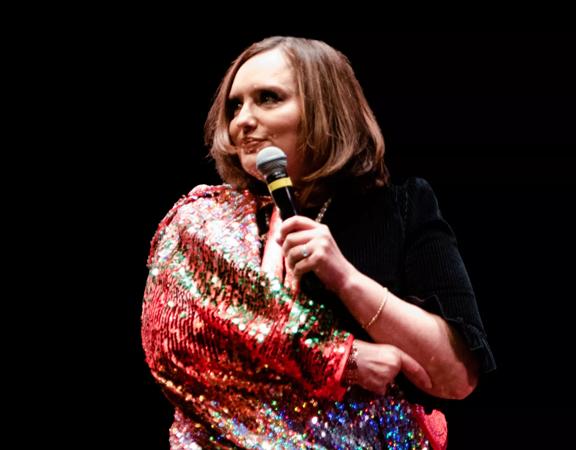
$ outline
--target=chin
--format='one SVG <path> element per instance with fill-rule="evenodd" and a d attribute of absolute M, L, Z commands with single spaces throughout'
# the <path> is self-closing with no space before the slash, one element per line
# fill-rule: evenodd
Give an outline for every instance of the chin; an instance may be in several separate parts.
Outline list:
<path fill-rule="evenodd" d="M 258 170 L 256 167 L 255 162 L 254 164 L 250 164 L 242 165 L 244 171 L 253 177 L 261 181 L 265 181 L 262 175 Z"/>

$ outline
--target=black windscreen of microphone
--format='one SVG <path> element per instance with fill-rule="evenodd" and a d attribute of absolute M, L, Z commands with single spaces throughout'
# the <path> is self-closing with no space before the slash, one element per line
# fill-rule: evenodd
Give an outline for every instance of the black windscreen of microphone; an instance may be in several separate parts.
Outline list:
<path fill-rule="evenodd" d="M 283 220 L 298 214 L 298 209 L 294 194 L 291 180 L 287 173 L 287 156 L 279 147 L 270 146 L 259 151 L 256 160 L 256 165 L 258 170 L 265 178 L 268 188 L 273 199 L 280 212 L 280 215 Z"/>
<path fill-rule="evenodd" d="M 274 202 L 279 210 L 282 221 L 299 213 L 291 181 L 287 171 L 287 156 L 280 148 L 272 146 L 268 146 L 259 151 L 256 160 L 256 166 L 259 171 L 265 178 L 269 190 Z M 323 284 L 314 272 L 306 272 L 301 278 L 300 282 L 302 287 L 308 294 L 313 296 L 324 290 Z"/>

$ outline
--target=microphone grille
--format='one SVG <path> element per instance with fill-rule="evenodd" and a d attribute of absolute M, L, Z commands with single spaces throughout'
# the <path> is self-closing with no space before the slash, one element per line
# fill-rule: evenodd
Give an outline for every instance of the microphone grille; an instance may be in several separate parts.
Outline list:
<path fill-rule="evenodd" d="M 272 146 L 268 146 L 259 151 L 256 160 L 256 166 L 262 175 L 266 176 L 278 169 L 285 170 L 287 166 L 287 156 L 280 148 Z"/>

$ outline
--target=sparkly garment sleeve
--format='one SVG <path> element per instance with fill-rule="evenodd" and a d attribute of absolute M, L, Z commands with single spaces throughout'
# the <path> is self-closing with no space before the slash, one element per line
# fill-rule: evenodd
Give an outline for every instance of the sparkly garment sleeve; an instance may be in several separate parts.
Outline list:
<path fill-rule="evenodd" d="M 279 281 L 262 276 L 258 267 L 250 263 L 238 262 L 224 251 L 208 244 L 183 216 L 184 205 L 191 206 L 200 196 L 193 191 L 177 203 L 162 222 L 153 241 L 148 263 L 150 272 L 145 290 L 142 318 L 142 337 L 147 362 L 154 376 L 170 393 L 173 401 L 184 403 L 215 389 L 224 390 L 227 385 L 257 393 L 259 383 L 268 386 L 287 380 L 300 386 L 307 395 L 322 398 L 341 399 L 345 392 L 340 381 L 353 336 L 338 329 L 333 318 L 323 306 L 301 295 L 294 297 Z M 221 192 L 215 186 L 208 194 L 216 198 Z"/>

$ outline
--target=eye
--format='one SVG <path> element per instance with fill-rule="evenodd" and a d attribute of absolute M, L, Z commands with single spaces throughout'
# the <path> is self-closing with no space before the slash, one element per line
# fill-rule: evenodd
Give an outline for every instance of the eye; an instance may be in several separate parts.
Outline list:
<path fill-rule="evenodd" d="M 241 108 L 242 107 L 242 103 L 237 99 L 229 99 L 226 104 L 226 109 L 227 117 L 229 118 L 233 118 L 238 112 Z"/>
<path fill-rule="evenodd" d="M 278 103 L 281 99 L 279 95 L 275 92 L 267 90 L 263 90 L 260 94 L 259 99 L 261 104 L 273 104 Z"/>

